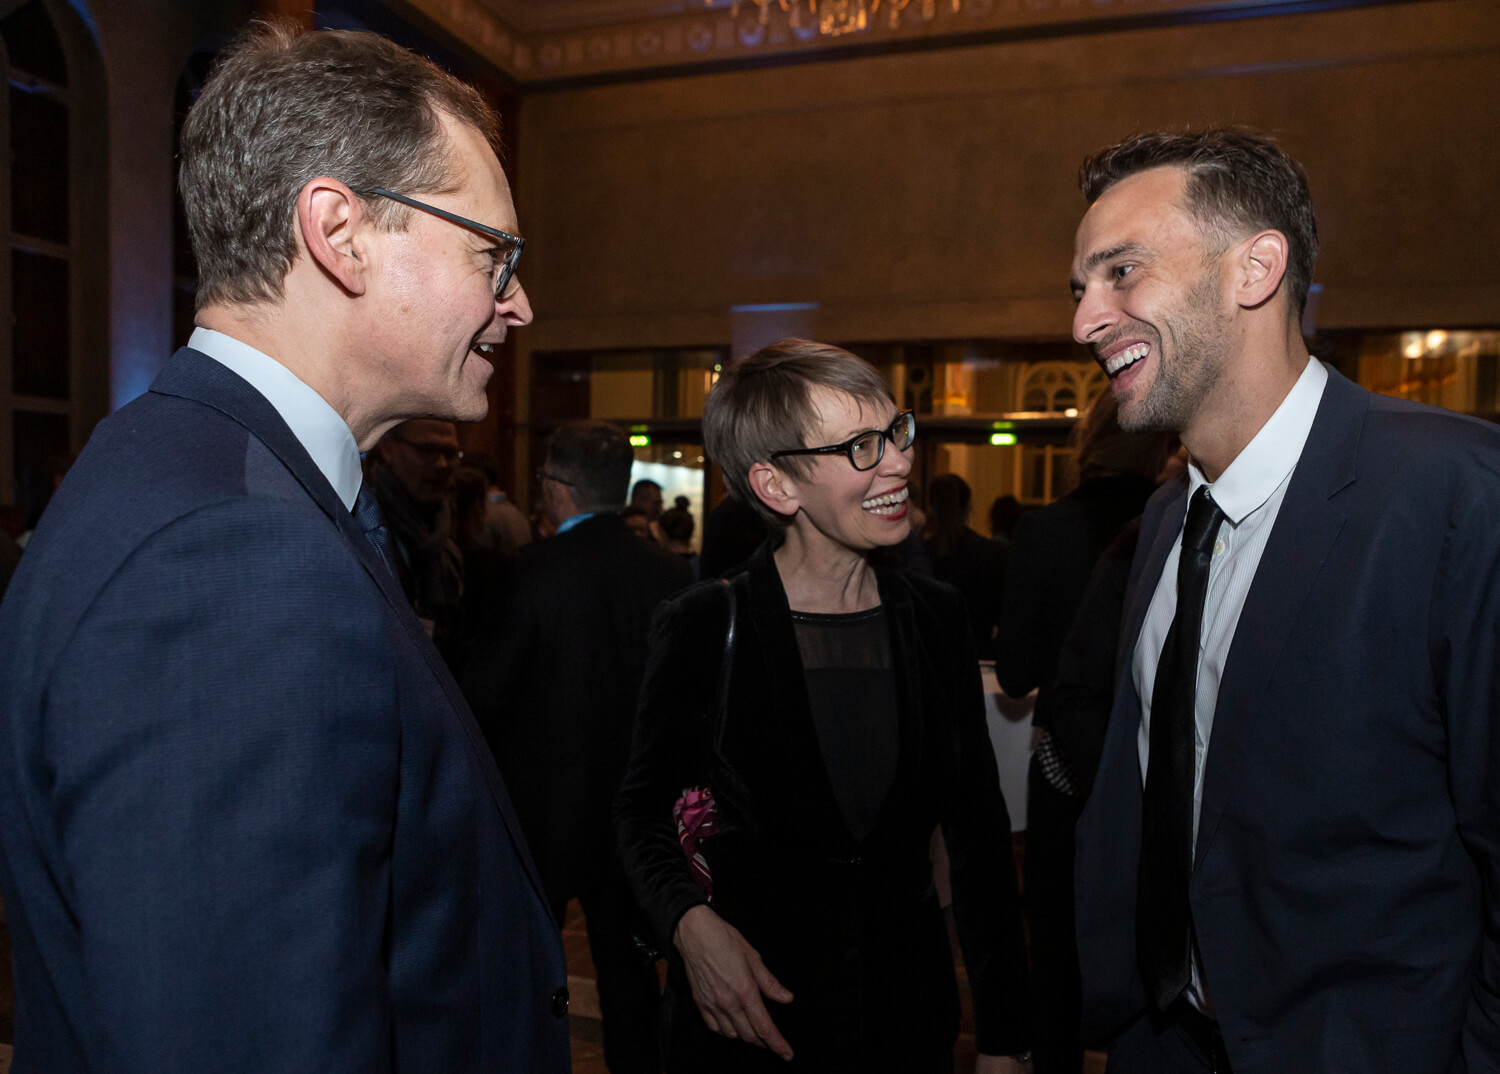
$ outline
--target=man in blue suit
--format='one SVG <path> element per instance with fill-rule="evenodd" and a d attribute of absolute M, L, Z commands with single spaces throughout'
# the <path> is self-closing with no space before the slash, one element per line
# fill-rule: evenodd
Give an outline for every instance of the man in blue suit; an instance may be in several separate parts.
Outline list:
<path fill-rule="evenodd" d="M 532 313 L 513 271 L 521 244 L 507 182 L 493 151 L 495 116 L 472 89 L 375 35 L 260 30 L 234 48 L 205 87 L 184 128 L 180 182 L 200 271 L 198 329 L 145 395 L 102 423 L 50 506 L 0 612 L 0 879 L 10 920 L 16 981 L 14 1074 L 299 1071 L 565 1072 L 568 1067 L 565 967 L 552 921 L 502 784 L 466 705 L 391 574 L 378 508 L 361 484 L 359 452 L 407 417 L 477 420 L 486 413 L 487 354 Z"/>
<path fill-rule="evenodd" d="M 1124 427 L 1176 430 L 1193 457 L 1187 480 L 1164 488 L 1147 505 L 1126 599 L 1115 703 L 1098 778 L 1078 830 L 1077 901 L 1086 1036 L 1109 1045 L 1112 1072 L 1447 1072 L 1500 1070 L 1500 490 L 1500 430 L 1467 417 L 1370 394 L 1308 356 L 1299 328 L 1318 241 L 1303 169 L 1265 137 L 1220 129 L 1191 135 L 1144 134 L 1090 156 L 1082 172 L 1089 209 L 1078 230 L 1073 268 L 1074 332 L 1108 372 Z"/>

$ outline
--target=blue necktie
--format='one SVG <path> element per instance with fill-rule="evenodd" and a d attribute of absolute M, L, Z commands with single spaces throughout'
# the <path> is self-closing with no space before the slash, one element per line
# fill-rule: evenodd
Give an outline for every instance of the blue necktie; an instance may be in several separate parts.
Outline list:
<path fill-rule="evenodd" d="M 353 511 L 353 518 L 373 546 L 382 561 L 394 577 L 395 572 L 391 557 L 390 540 L 376 497 L 367 483 L 361 485 Z"/>

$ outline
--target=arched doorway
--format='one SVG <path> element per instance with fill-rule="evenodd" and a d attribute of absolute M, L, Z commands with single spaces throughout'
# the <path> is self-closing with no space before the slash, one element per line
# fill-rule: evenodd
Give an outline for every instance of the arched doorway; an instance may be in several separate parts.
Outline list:
<path fill-rule="evenodd" d="M 0 325 L 9 324 L 10 332 L 0 331 L 0 502 L 18 506 L 31 523 L 50 497 L 58 476 L 108 405 L 108 371 L 104 302 L 107 256 L 104 221 L 103 82 L 97 47 L 78 10 L 63 0 L 0 3 L 0 61 L 8 91 L 0 111 L 0 135 L 10 152 L 10 165 L 0 182 L 0 218 L 7 241 L 0 262 Z"/>

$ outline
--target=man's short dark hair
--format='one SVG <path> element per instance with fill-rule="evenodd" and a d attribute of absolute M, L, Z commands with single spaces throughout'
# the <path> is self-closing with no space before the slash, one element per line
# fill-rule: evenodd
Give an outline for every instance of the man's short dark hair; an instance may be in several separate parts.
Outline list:
<path fill-rule="evenodd" d="M 1196 218 L 1209 242 L 1221 252 L 1246 236 L 1267 228 L 1279 230 L 1291 244 L 1285 278 L 1291 309 L 1300 317 L 1306 302 L 1318 250 L 1317 229 L 1305 169 L 1268 136 L 1242 128 L 1213 128 L 1197 132 L 1175 133 L 1156 131 L 1140 134 L 1088 155 L 1080 170 L 1080 185 L 1090 205 L 1122 179 L 1153 168 L 1173 165 L 1187 171 L 1185 208 Z"/>
<path fill-rule="evenodd" d="M 576 507 L 581 511 L 615 510 L 623 507 L 634 460 L 634 452 L 627 435 L 619 426 L 603 421 L 575 421 L 559 426 L 547 440 L 546 464 L 549 471 L 571 484 Z"/>
<path fill-rule="evenodd" d="M 382 188 L 415 195 L 452 192 L 456 182 L 451 149 L 441 124 L 445 114 L 480 131 L 493 145 L 498 145 L 498 118 L 478 92 L 424 59 L 375 34 L 355 31 L 300 32 L 287 25 L 258 23 L 224 53 L 187 118 L 182 132 L 179 183 L 199 273 L 198 307 L 221 302 L 249 303 L 278 300 L 297 251 L 295 223 L 297 194 L 311 178 L 330 176 L 358 191 Z M 370 198 L 364 208 L 376 226 L 401 231 L 412 210 L 387 199 Z"/>
<path fill-rule="evenodd" d="M 643 490 L 652 489 L 659 493 L 662 491 L 662 487 L 657 481 L 647 478 L 643 478 L 635 483 L 631 490 L 630 499 L 632 503 L 639 499 Z"/>

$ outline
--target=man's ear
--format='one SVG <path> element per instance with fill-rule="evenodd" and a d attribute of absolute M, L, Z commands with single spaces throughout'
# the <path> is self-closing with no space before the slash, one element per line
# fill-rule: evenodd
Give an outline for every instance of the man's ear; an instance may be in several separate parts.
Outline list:
<path fill-rule="evenodd" d="M 297 220 L 301 238 L 311 260 L 352 295 L 364 294 L 368 283 L 369 260 L 368 239 L 370 225 L 361 200 L 343 182 L 327 177 L 320 177 L 308 181 L 299 192 L 297 203 Z"/>
<path fill-rule="evenodd" d="M 1289 261 L 1289 243 L 1285 235 L 1277 230 L 1267 229 L 1242 242 L 1235 266 L 1236 301 L 1243 308 L 1249 309 L 1261 306 L 1275 294 L 1285 275 Z"/>
<path fill-rule="evenodd" d="M 752 490 L 766 505 L 779 514 L 789 516 L 794 515 L 799 507 L 795 480 L 769 463 L 762 462 L 752 466 L 748 476 Z"/>

